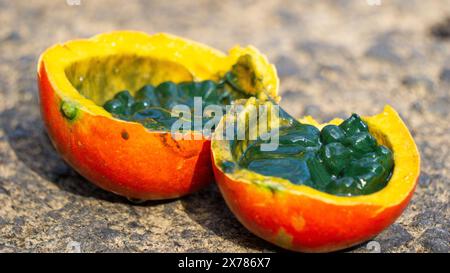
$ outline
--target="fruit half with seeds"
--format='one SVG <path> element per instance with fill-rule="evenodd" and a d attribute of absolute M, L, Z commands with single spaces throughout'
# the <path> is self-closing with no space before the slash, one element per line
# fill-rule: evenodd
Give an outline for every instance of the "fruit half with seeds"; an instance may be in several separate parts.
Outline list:
<path fill-rule="evenodd" d="M 217 183 L 228 206 L 240 222 L 254 234 L 281 247 L 295 251 L 312 252 L 327 252 L 347 248 L 365 241 L 375 236 L 395 221 L 406 207 L 413 194 L 420 171 L 420 157 L 415 143 L 409 131 L 395 110 L 387 105 L 383 112 L 377 115 L 362 118 L 363 123 L 355 114 L 345 121 L 336 118 L 327 124 L 320 124 L 310 117 L 306 117 L 296 122 L 280 122 L 279 145 L 275 151 L 260 151 L 258 141 L 240 140 L 220 140 L 213 136 L 212 147 L 213 168 Z M 227 126 L 221 121 L 214 134 L 219 134 Z M 246 107 L 256 102 L 252 99 L 246 101 Z M 370 133 L 364 132 L 367 128 Z"/>
<path fill-rule="evenodd" d="M 164 102 L 170 101 L 171 94 L 167 83 L 179 86 L 194 84 L 193 93 L 202 91 L 202 87 L 196 88 L 196 83 L 210 81 L 218 84 L 225 79 L 241 97 L 255 96 L 263 100 L 267 94 L 277 99 L 278 80 L 274 66 L 255 48 L 237 46 L 230 50 L 228 55 L 202 44 L 166 34 L 148 35 L 144 33 L 131 31 L 117 31 L 99 35 L 89 39 L 71 41 L 51 47 L 41 55 L 38 65 L 38 79 L 42 117 L 53 145 L 65 160 L 84 177 L 104 189 L 129 198 L 144 200 L 174 198 L 191 193 L 211 182 L 213 178 L 210 153 L 210 141 L 204 137 L 196 140 L 175 140 L 166 126 L 160 126 L 162 121 L 151 118 L 158 114 L 149 110 L 138 114 L 152 122 L 143 123 L 140 119 L 121 116 L 114 111 L 122 108 L 127 95 L 121 90 L 128 90 L 130 96 L 136 98 L 147 92 L 138 90 L 164 85 L 160 89 Z M 144 102 L 127 105 L 136 113 L 149 106 Z M 164 111 L 168 110 L 169 104 L 164 104 Z M 187 135 L 195 134 L 191 130 Z"/>

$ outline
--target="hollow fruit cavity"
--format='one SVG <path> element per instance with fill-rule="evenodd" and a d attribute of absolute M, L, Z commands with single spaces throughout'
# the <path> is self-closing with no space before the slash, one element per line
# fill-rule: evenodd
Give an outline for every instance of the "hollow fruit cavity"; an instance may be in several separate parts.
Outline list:
<path fill-rule="evenodd" d="M 232 143 L 234 157 L 239 167 L 267 176 L 279 177 L 289 180 L 292 184 L 305 185 L 334 195 L 349 196 L 371 194 L 385 187 L 391 175 L 394 166 L 393 155 L 391 150 L 385 146 L 378 145 L 374 137 L 370 134 L 368 126 L 356 113 L 338 125 L 327 125 L 321 130 L 311 125 L 303 124 L 290 117 L 288 125 L 279 127 L 279 144 L 277 149 L 273 151 L 261 151 L 260 147 L 265 141 L 258 140 Z"/>

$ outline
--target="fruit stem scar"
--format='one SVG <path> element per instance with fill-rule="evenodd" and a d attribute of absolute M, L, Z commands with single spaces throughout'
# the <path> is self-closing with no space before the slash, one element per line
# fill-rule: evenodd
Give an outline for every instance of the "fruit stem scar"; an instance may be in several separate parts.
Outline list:
<path fill-rule="evenodd" d="M 78 113 L 78 107 L 74 104 L 72 102 L 64 101 L 61 103 L 60 110 L 61 112 L 66 119 L 71 120 L 71 121 L 75 119 Z"/>

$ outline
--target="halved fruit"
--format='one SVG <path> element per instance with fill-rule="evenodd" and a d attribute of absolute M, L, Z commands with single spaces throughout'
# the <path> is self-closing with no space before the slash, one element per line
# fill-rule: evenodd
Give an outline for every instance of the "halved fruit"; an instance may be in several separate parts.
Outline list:
<path fill-rule="evenodd" d="M 138 123 L 116 119 L 101 106 L 117 92 L 125 89 L 135 94 L 137 90 L 147 84 L 156 85 L 169 80 L 175 83 L 208 80 L 217 81 L 233 70 L 233 82 L 248 96 L 254 96 L 264 100 L 267 94 L 277 99 L 278 81 L 275 69 L 259 51 L 252 47 L 244 48 L 237 46 L 230 50 L 229 55 L 201 44 L 166 34 L 148 35 L 140 32 L 126 31 L 119 31 L 96 36 L 90 39 L 71 41 L 51 47 L 41 55 L 38 66 L 38 81 L 42 116 L 52 143 L 64 159 L 82 175 L 102 188 L 127 197 L 141 200 L 175 198 L 192 192 L 211 182 L 213 178 L 210 154 L 210 141 L 204 138 L 200 140 L 174 140 L 169 130 L 151 130 Z"/>
<path fill-rule="evenodd" d="M 227 204 L 236 217 L 245 227 L 258 236 L 281 247 L 295 251 L 312 252 L 327 252 L 346 248 L 370 239 L 394 222 L 406 207 L 413 194 L 420 170 L 420 159 L 416 145 L 404 123 L 392 107 L 386 106 L 383 112 L 377 115 L 363 118 L 378 144 L 388 147 L 393 153 L 395 167 L 386 186 L 380 190 L 370 194 L 354 196 L 339 196 L 320 191 L 306 185 L 297 185 L 286 179 L 280 177 L 263 175 L 236 164 L 236 144 L 228 140 L 218 140 L 213 135 L 212 148 L 213 168 L 217 183 Z M 310 117 L 304 117 L 300 122 L 313 125 L 320 129 L 328 124 L 319 124 Z M 223 118 L 215 133 L 221 132 L 225 126 Z M 329 124 L 338 125 L 343 121 L 335 118 Z M 246 105 L 253 103 L 248 101 Z"/>

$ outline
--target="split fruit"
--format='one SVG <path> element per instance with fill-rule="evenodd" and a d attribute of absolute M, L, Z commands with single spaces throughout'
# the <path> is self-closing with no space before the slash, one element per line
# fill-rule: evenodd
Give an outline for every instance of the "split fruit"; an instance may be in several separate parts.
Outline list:
<path fill-rule="evenodd" d="M 38 81 L 42 116 L 51 141 L 63 158 L 83 176 L 100 187 L 129 198 L 143 200 L 176 198 L 193 192 L 213 181 L 210 153 L 210 142 L 207 138 L 175 140 L 165 124 L 162 120 L 155 122 L 155 115 L 166 115 L 174 99 L 171 92 L 177 93 L 178 99 L 189 101 L 195 94 L 208 95 L 211 102 L 217 102 L 219 97 L 224 99 L 223 104 L 237 97 L 255 96 L 263 100 L 267 94 L 277 99 L 278 81 L 275 69 L 259 51 L 252 47 L 233 47 L 228 55 L 204 45 L 167 34 L 148 35 L 140 32 L 119 31 L 96 36 L 90 39 L 71 41 L 51 47 L 41 55 L 38 66 Z M 149 97 L 154 87 L 159 89 L 158 98 L 152 101 Z M 159 103 L 158 111 L 148 110 L 148 103 Z M 226 88 L 209 88 L 220 83 L 226 78 Z"/>

